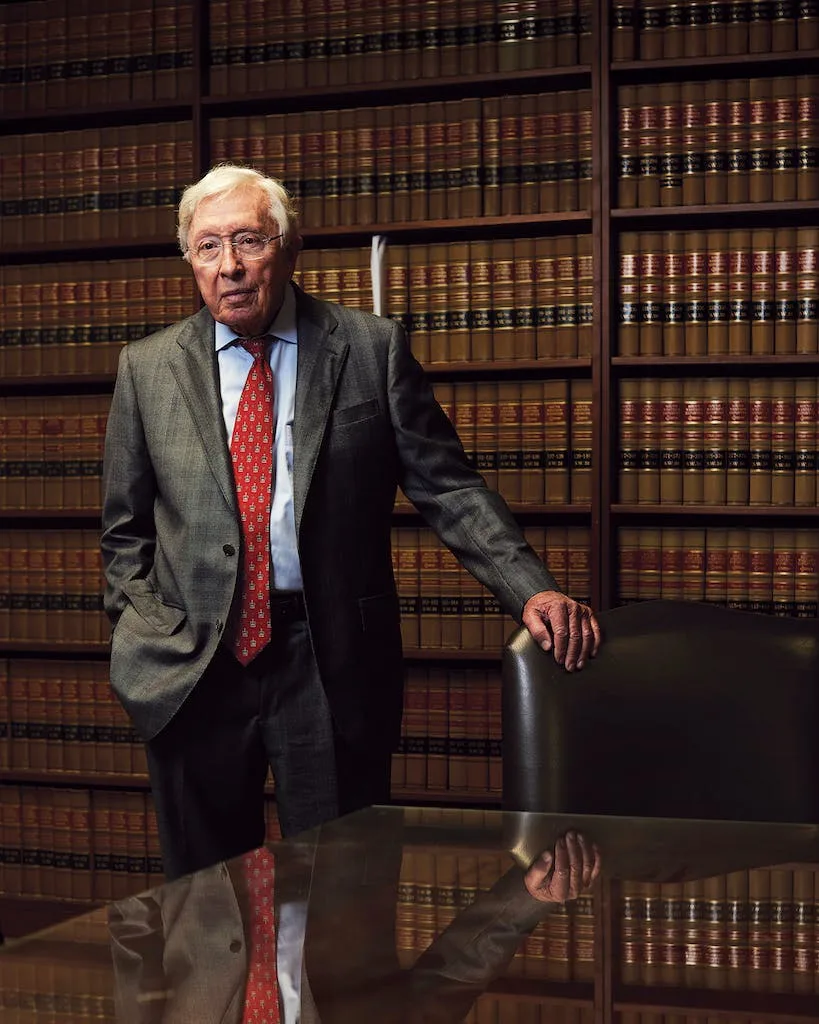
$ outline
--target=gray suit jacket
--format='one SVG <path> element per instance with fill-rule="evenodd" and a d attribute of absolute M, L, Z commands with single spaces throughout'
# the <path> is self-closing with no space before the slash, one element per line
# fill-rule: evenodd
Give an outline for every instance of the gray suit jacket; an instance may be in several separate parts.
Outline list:
<path fill-rule="evenodd" d="M 400 326 L 389 320 L 315 299 L 297 289 L 299 351 L 293 436 L 295 517 L 309 626 L 320 673 L 337 726 L 350 741 L 396 745 L 403 702 L 399 610 L 390 552 L 391 513 L 398 484 L 431 526 L 471 572 L 495 594 L 506 612 L 518 619 L 529 596 L 557 585 L 525 540 L 504 503 L 469 465 L 454 429 L 438 405 Z M 143 737 L 150 740 L 171 720 L 210 662 L 230 617 L 236 591 L 241 537 L 234 484 L 222 413 L 212 318 L 206 310 L 123 348 L 106 436 L 102 549 L 107 582 L 105 604 L 112 622 L 111 683 Z"/>

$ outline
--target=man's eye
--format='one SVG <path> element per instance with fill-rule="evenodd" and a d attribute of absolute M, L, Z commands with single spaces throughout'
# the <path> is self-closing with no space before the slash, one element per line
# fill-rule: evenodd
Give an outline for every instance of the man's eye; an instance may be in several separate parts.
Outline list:
<path fill-rule="evenodd" d="M 198 249 L 199 253 L 206 253 L 211 252 L 219 248 L 220 243 L 213 241 L 204 241 L 199 244 Z"/>
<path fill-rule="evenodd" d="M 259 244 L 262 238 L 258 235 L 248 233 L 250 234 L 243 235 L 239 240 L 241 244 L 249 246 L 253 246 Z"/>

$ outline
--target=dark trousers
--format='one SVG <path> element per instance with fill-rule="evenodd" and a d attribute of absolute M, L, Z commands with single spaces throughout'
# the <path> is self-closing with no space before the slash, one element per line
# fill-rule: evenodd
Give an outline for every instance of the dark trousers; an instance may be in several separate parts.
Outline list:
<path fill-rule="evenodd" d="M 148 763 L 159 828 L 165 875 L 172 879 L 262 845 L 265 838 L 264 787 L 269 767 L 274 777 L 277 809 L 283 836 L 288 837 L 365 806 L 389 802 L 390 754 L 350 745 L 335 730 L 314 657 L 306 621 L 300 620 L 279 626 L 271 643 L 246 667 L 242 667 L 227 649 L 220 648 L 197 686 L 170 724 L 147 747 Z"/>

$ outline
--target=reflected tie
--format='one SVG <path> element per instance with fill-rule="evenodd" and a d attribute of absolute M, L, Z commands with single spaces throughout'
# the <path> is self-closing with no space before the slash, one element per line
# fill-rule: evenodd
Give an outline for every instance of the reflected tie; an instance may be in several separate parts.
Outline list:
<path fill-rule="evenodd" d="M 272 854 L 267 848 L 262 847 L 243 856 L 242 863 L 247 890 L 249 912 L 248 931 L 249 936 L 248 965 L 243 1024 L 280 1024 L 277 971 L 274 890 L 275 862 Z"/>
<path fill-rule="evenodd" d="M 273 374 L 266 356 L 268 336 L 241 340 L 242 345 L 254 358 L 240 398 L 230 448 L 243 535 L 243 553 L 240 571 L 240 602 L 231 647 L 240 664 L 247 665 L 264 647 L 271 638 L 271 623 L 269 594 L 270 576 L 270 517 L 273 476 L 275 423 Z"/>

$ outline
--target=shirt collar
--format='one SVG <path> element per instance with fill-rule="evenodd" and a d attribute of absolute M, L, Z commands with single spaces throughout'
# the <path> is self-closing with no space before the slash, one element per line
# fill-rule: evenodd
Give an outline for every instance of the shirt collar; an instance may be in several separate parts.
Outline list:
<path fill-rule="evenodd" d="M 297 345 L 296 299 L 292 283 L 288 283 L 285 289 L 283 301 L 278 313 L 274 320 L 266 332 L 285 342 Z M 221 322 L 215 321 L 215 348 L 218 352 L 228 347 L 240 336 L 231 328 Z"/>

